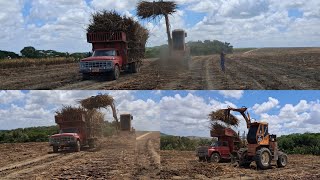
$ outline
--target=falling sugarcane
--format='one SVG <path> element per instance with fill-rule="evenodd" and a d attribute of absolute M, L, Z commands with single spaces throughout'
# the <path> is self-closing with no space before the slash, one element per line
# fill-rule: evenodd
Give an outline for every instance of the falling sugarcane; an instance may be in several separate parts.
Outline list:
<path fill-rule="evenodd" d="M 142 2 L 138 3 L 137 10 L 137 15 L 142 19 L 151 19 L 155 20 L 158 17 L 164 16 L 166 23 L 166 27 L 168 39 L 169 51 L 171 55 L 172 45 L 172 40 L 170 28 L 169 15 L 171 15 L 176 12 L 177 6 L 177 4 L 173 1 L 165 1 L 159 0 L 161 1 L 155 1 L 151 2 L 145 1 L 140 1 Z"/>

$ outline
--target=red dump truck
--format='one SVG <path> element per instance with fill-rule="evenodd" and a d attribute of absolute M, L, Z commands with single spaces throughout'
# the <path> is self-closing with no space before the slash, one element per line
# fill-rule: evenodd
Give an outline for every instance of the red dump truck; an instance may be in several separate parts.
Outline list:
<path fill-rule="evenodd" d="M 140 44 L 135 47 L 128 47 L 126 33 L 122 32 L 101 32 L 97 33 L 87 33 L 87 42 L 92 44 L 92 49 L 93 53 L 91 57 L 80 60 L 80 73 L 82 73 L 84 80 L 89 79 L 93 75 L 102 75 L 106 77 L 110 77 L 114 80 L 118 79 L 121 71 L 124 71 L 132 73 L 136 73 L 140 71 L 140 67 L 142 63 L 141 58 L 136 56 L 137 52 L 144 55 L 144 48 L 140 49 L 137 47 L 144 47 Z M 136 54 L 134 56 L 129 54 Z"/>
<path fill-rule="evenodd" d="M 200 161 L 219 162 L 223 159 L 230 159 L 237 155 L 237 152 L 240 148 L 240 139 L 236 132 L 230 128 L 224 128 L 221 133 L 215 133 L 211 130 L 211 137 L 217 138 L 218 140 L 211 145 L 210 146 L 206 146 L 198 147 L 197 150 L 197 155 Z"/>
<path fill-rule="evenodd" d="M 60 132 L 57 134 L 52 135 L 49 139 L 49 143 L 53 148 L 53 152 L 58 152 L 59 149 L 70 148 L 74 149 L 75 152 L 79 152 L 81 147 L 86 146 L 90 148 L 94 147 L 96 140 L 102 137 L 102 130 L 103 124 L 96 124 L 99 122 L 94 121 L 90 118 L 86 118 L 85 114 L 76 114 L 70 117 L 55 116 L 55 122 L 58 124 Z"/>

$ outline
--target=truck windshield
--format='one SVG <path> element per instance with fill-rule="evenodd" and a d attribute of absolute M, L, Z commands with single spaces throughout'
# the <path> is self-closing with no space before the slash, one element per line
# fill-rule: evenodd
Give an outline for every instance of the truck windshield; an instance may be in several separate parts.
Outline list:
<path fill-rule="evenodd" d="M 211 146 L 216 147 L 222 146 L 222 143 L 218 141 L 217 142 L 213 142 L 211 145 Z"/>
<path fill-rule="evenodd" d="M 78 129 L 74 128 L 70 128 L 66 129 L 62 129 L 60 130 L 60 134 L 63 133 L 78 133 Z"/>
<path fill-rule="evenodd" d="M 94 50 L 93 57 L 104 56 L 116 56 L 116 51 L 114 50 L 96 50 L 95 52 Z"/>

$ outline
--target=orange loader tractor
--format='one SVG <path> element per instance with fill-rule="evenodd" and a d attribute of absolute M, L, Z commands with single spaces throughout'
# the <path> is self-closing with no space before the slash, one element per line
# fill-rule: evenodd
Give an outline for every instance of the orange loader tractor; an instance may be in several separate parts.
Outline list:
<path fill-rule="evenodd" d="M 264 170 L 270 168 L 272 160 L 277 162 L 277 167 L 284 167 L 287 165 L 288 159 L 287 155 L 283 152 L 278 149 L 277 139 L 276 135 L 268 133 L 268 123 L 262 122 L 251 122 L 250 116 L 248 112 L 246 114 L 247 108 L 245 107 L 239 108 L 237 109 L 229 107 L 229 108 L 225 110 L 226 119 L 230 119 L 230 112 L 233 111 L 241 113 L 247 124 L 248 132 L 247 136 L 247 140 L 248 144 L 246 148 L 242 148 L 238 151 L 236 155 L 233 155 L 232 162 L 234 163 L 238 162 L 240 167 L 250 167 L 251 162 L 255 161 L 258 168 Z"/>

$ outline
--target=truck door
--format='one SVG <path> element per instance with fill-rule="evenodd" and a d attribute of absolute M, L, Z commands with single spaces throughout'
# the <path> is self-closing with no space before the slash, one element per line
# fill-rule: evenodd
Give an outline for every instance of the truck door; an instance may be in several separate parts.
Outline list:
<path fill-rule="evenodd" d="M 221 156 L 223 156 L 224 157 L 229 156 L 229 149 L 228 142 L 227 141 L 223 141 L 222 143 L 221 152 Z"/>

